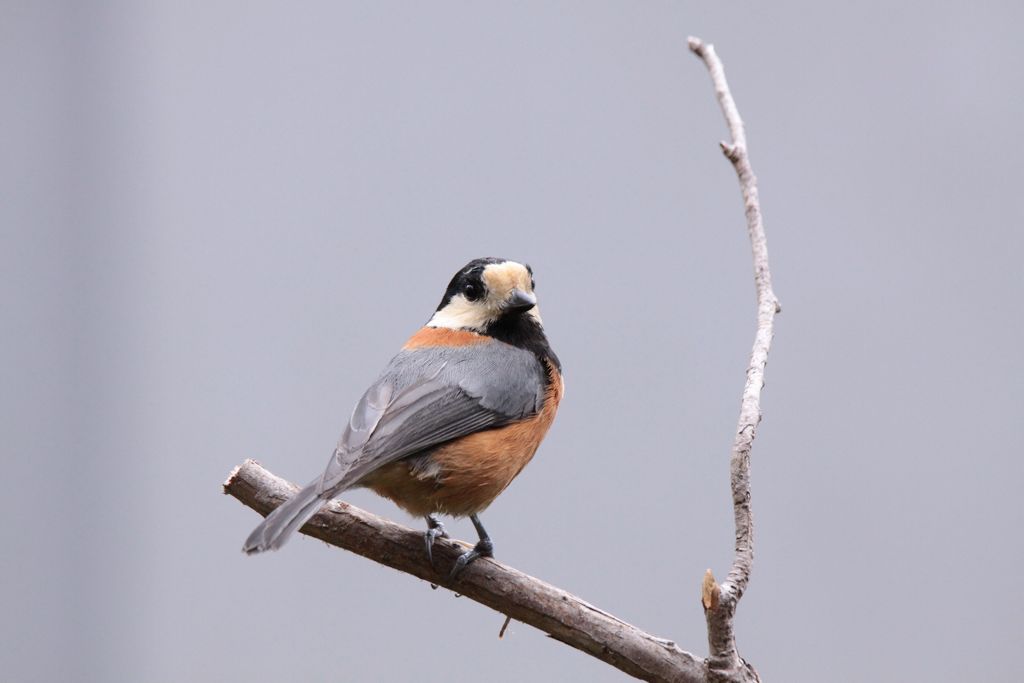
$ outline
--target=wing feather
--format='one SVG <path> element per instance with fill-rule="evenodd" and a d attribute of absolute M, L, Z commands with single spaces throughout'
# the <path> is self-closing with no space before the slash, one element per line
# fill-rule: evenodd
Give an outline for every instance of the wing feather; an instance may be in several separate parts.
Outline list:
<path fill-rule="evenodd" d="M 532 354 L 499 342 L 487 346 L 465 347 L 436 347 L 404 351 L 394 358 L 380 378 L 367 391 L 359 401 L 317 488 L 320 495 L 333 495 L 356 484 L 369 473 L 386 464 L 464 435 L 523 419 L 538 409 L 542 396 L 543 378 L 541 365 Z"/>

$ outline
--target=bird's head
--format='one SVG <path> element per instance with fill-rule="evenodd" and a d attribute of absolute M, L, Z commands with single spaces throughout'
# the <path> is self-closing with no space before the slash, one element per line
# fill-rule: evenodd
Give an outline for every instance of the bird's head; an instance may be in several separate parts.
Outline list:
<path fill-rule="evenodd" d="M 499 258 L 480 258 L 470 262 L 455 274 L 428 326 L 470 330 L 485 334 L 495 324 L 512 321 L 515 317 L 526 316 L 539 325 L 541 321 L 534 291 L 534 280 L 531 266 Z"/>

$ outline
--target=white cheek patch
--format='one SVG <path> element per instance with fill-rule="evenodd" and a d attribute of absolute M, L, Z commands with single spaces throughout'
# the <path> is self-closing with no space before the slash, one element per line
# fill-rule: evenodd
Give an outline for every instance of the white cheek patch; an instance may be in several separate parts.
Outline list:
<path fill-rule="evenodd" d="M 460 294 L 453 297 L 445 307 L 435 313 L 427 324 L 430 327 L 437 327 L 453 329 L 468 329 L 483 331 L 489 322 L 493 321 L 497 316 L 485 302 L 471 302 Z"/>

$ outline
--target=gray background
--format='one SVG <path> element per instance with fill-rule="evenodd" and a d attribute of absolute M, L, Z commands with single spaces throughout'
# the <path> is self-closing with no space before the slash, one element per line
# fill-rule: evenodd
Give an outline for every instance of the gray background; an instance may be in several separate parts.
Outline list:
<path fill-rule="evenodd" d="M 689 33 L 717 44 L 747 125 L 760 183 L 777 291 L 782 301 L 753 467 L 758 559 L 737 620 L 740 648 L 768 681 L 1022 680 L 1024 616 L 1020 432 L 1024 372 L 1021 172 L 1024 50 L 1021 3 L 520 3 L 503 9 L 478 3 L 50 3 L 4 1 L 0 10 L 3 456 L 0 663 L 4 681 L 431 680 L 618 680 L 621 674 L 518 623 L 499 641 L 500 614 L 305 537 L 273 556 L 246 558 L 238 550 L 258 516 L 219 492 L 228 470 L 248 456 L 297 481 L 320 470 L 355 400 L 405 338 L 429 316 L 452 272 L 472 257 L 497 254 L 533 264 L 549 335 L 566 366 L 567 394 L 558 421 L 532 465 L 484 516 L 502 559 L 700 654 L 707 650 L 698 589 L 703 570 L 727 571 L 733 534 L 726 464 L 755 320 L 749 251 L 735 177 L 715 144 L 726 133 L 704 68 L 684 47 Z M 416 524 L 386 501 L 360 491 L 347 498 L 378 513 Z"/>

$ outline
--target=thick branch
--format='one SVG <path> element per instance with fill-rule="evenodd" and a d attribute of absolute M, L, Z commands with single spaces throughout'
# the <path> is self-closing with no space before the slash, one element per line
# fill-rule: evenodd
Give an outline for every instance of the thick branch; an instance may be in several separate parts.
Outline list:
<path fill-rule="evenodd" d="M 766 241 L 755 178 L 748 156 L 744 126 L 730 91 L 722 64 L 712 46 L 692 36 L 689 40 L 689 48 L 703 60 L 709 71 L 716 94 L 732 137 L 732 143 L 720 142 L 724 154 L 732 163 L 737 174 L 744 202 L 749 236 L 752 247 L 757 303 L 757 327 L 742 397 L 740 414 L 730 460 L 731 482 L 735 523 L 735 552 L 733 564 L 726 579 L 720 586 L 721 597 L 717 605 L 706 607 L 710 650 L 709 667 L 713 673 L 726 680 L 756 680 L 756 673 L 738 656 L 733 628 L 733 617 L 737 604 L 748 584 L 753 561 L 753 527 L 750 486 L 750 454 L 758 425 L 761 419 L 760 398 L 767 358 L 772 340 L 774 316 L 781 309 L 772 289 Z"/>
<path fill-rule="evenodd" d="M 644 680 L 689 683 L 707 680 L 704 662 L 677 647 L 674 643 L 654 637 L 562 590 L 491 559 L 476 560 L 454 583 L 447 580 L 447 573 L 464 548 L 453 542 L 438 538 L 434 550 L 437 572 L 427 562 L 422 533 L 399 525 L 340 501 L 330 502 L 301 529 L 303 533 L 435 584 L 441 585 L 523 623 L 534 626 L 556 639 Z M 271 473 L 254 461 L 247 460 L 232 472 L 224 485 L 225 492 L 265 516 L 295 492 L 297 487 Z"/>

